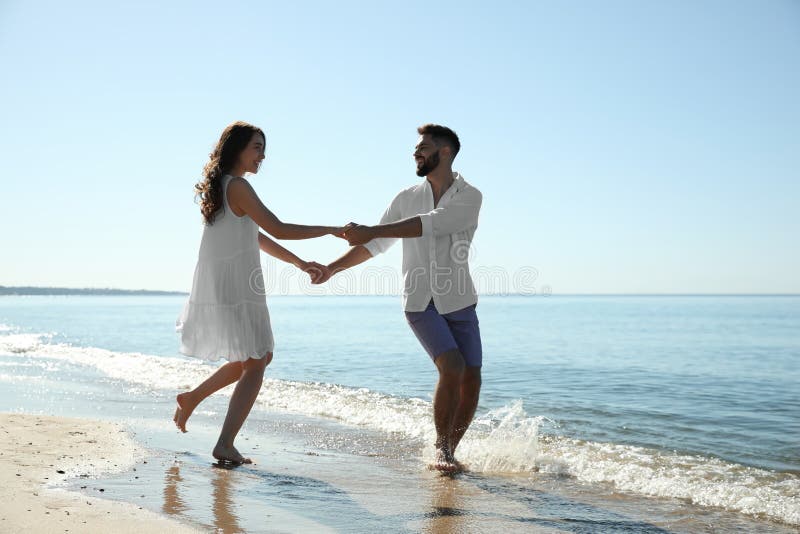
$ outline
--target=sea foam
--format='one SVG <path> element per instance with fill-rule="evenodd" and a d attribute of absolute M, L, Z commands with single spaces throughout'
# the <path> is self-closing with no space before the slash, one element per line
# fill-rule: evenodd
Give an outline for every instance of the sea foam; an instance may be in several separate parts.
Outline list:
<path fill-rule="evenodd" d="M 460 459 L 475 472 L 533 474 L 540 472 L 572 477 L 588 483 L 609 483 L 621 491 L 643 495 L 683 499 L 701 506 L 713 506 L 800 526 L 800 477 L 790 473 L 778 473 L 723 461 L 719 459 L 652 449 L 623 444 L 586 441 L 555 435 L 552 421 L 525 413 L 523 402 L 519 400 L 508 405 L 477 415 L 458 450 Z M 366 389 L 323 383 L 280 380 L 267 378 L 257 403 L 257 408 L 332 419 L 347 425 L 379 431 L 431 444 L 434 436 L 430 401 L 389 395 Z M 48 335 L 10 333 L 0 336 L 0 355 L 20 359 L 21 366 L 39 360 L 56 360 L 93 367 L 111 378 L 154 391 L 178 391 L 192 387 L 207 377 L 215 367 L 199 360 L 120 352 L 48 342 Z M 13 372 L 0 374 L 0 381 L 14 380 Z M 422 454 L 432 456 L 432 449 L 429 444 Z"/>

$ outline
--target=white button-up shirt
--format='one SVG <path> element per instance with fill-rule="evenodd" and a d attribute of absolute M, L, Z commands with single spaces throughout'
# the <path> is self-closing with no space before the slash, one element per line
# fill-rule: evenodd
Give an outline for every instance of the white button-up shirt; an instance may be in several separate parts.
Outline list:
<path fill-rule="evenodd" d="M 422 223 L 422 236 L 414 238 L 403 238 L 403 255 L 402 272 L 404 281 L 403 304 L 405 311 L 415 312 L 424 311 L 431 299 L 440 314 L 449 313 L 477 303 L 477 294 L 470 275 L 468 262 L 471 243 L 477 227 L 482 198 L 480 191 L 466 182 L 460 174 L 454 172 L 454 181 L 440 199 L 438 205 L 434 207 L 433 191 L 427 179 L 420 183 L 400 192 L 391 203 L 380 220 L 380 224 L 387 224 L 419 215 Z M 376 238 L 364 245 L 372 256 L 387 251 L 399 238 Z"/>

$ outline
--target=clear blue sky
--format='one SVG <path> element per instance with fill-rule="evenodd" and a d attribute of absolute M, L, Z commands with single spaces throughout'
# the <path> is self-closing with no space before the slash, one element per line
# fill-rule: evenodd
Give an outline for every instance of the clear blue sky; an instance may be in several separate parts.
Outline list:
<path fill-rule="evenodd" d="M 0 145 L 3 154 L 0 285 L 189 289 L 202 225 L 191 189 L 224 125 L 241 118 L 262 127 L 268 135 L 267 163 L 251 182 L 267 205 L 285 221 L 316 224 L 376 221 L 396 192 L 417 181 L 411 156 L 419 123 L 436 122 L 453 127 L 464 145 L 454 167 L 485 194 L 472 265 L 513 275 L 530 266 L 538 270 L 535 292 L 547 286 L 555 293 L 800 292 L 800 1 L 418 2 L 31 2 L 0 2 Z M 307 259 L 329 261 L 344 251 L 345 242 L 330 238 L 287 244 Z M 372 264 L 399 269 L 400 246 Z"/>

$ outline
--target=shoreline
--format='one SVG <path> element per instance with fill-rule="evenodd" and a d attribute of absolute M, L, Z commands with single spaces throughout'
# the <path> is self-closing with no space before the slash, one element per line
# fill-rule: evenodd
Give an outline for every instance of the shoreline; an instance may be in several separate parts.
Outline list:
<path fill-rule="evenodd" d="M 690 300 L 593 301 L 577 298 L 543 307 L 517 299 L 484 299 L 482 322 L 492 334 L 486 348 L 492 356 L 481 409 L 457 455 L 472 470 L 451 479 L 426 470 L 434 434 L 430 396 L 433 377 L 417 341 L 398 318 L 397 302 L 389 297 L 351 297 L 332 300 L 289 297 L 275 298 L 276 323 L 283 345 L 236 445 L 257 463 L 227 471 L 216 468 L 211 452 L 228 408 L 232 386 L 207 400 L 193 415 L 188 436 L 177 431 L 171 421 L 176 394 L 204 380 L 215 366 L 175 355 L 170 323 L 179 304 L 176 298 L 117 297 L 103 298 L 43 297 L 0 299 L 0 411 L 98 419 L 120 428 L 147 456 L 132 455 L 95 477 L 56 464 L 65 474 L 57 488 L 85 496 L 121 501 L 205 531 L 235 527 L 244 532 L 304 528 L 310 531 L 433 531 L 445 523 L 489 533 L 544 528 L 569 530 L 569 525 L 648 532 L 698 532 L 712 524 L 721 532 L 752 531 L 797 532 L 800 488 L 791 436 L 792 330 L 800 320 L 790 302 L 717 299 L 686 308 Z M 364 331 L 381 332 L 381 346 L 344 334 L 355 319 Z M 742 417 L 730 420 L 729 405 L 740 407 Z M 49 472 L 39 482 L 58 483 Z M 564 330 L 575 334 L 564 344 Z"/>
<path fill-rule="evenodd" d="M 570 531 L 575 520 L 594 527 L 657 533 L 695 532 L 715 523 L 721 532 L 769 530 L 790 533 L 793 527 L 712 508 L 676 506 L 672 499 L 642 497 L 615 491 L 600 491 L 573 478 L 541 472 L 534 475 L 471 472 L 445 477 L 423 466 L 425 445 L 414 440 L 388 441 L 380 432 L 356 430 L 323 419 L 257 411 L 240 434 L 240 446 L 255 463 L 230 470 L 216 468 L 208 446 L 215 438 L 224 397 L 207 413 L 197 412 L 189 435 L 176 432 L 165 419 L 123 419 L 113 421 L 1 413 L 3 499 L 14 504 L 0 513 L 0 532 L 118 532 L 129 533 L 234 531 L 238 532 L 291 531 L 323 532 L 451 532 L 472 530 L 490 533 L 515 531 L 548 532 Z M 415 451 L 410 455 L 397 455 L 397 447 Z"/>
<path fill-rule="evenodd" d="M 137 534 L 170 532 L 179 533 L 201 532 L 191 526 L 132 504 L 97 496 L 89 496 L 63 488 L 69 481 L 84 478 L 93 478 L 123 471 L 133 466 L 134 459 L 144 457 L 144 450 L 137 446 L 120 425 L 97 420 L 47 416 L 18 413 L 0 413 L 0 501 L 14 505 L 0 507 L 0 531 L 17 532 L 113 532 Z"/>

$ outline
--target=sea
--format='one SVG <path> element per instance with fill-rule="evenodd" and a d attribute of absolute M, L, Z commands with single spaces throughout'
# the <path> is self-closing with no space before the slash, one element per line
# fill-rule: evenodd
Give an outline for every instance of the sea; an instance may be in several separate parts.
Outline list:
<path fill-rule="evenodd" d="M 438 373 L 408 327 L 397 296 L 268 296 L 276 349 L 264 385 L 236 446 L 257 463 L 234 470 L 215 469 L 210 455 L 233 388 L 224 389 L 199 406 L 189 423 L 189 434 L 178 433 L 171 422 L 175 394 L 197 385 L 219 365 L 179 355 L 175 322 L 186 296 L 0 296 L 0 411 L 84 417 L 120 422 L 149 450 L 150 460 L 136 467 L 76 480 L 71 490 L 89 492 L 103 490 L 106 497 L 135 503 L 211 531 L 230 532 L 797 532 L 800 527 L 800 296 L 586 295 L 482 296 L 477 307 L 484 349 L 483 383 L 477 415 L 457 452 L 468 471 L 451 477 L 427 469 L 433 455 L 432 393 Z"/>

